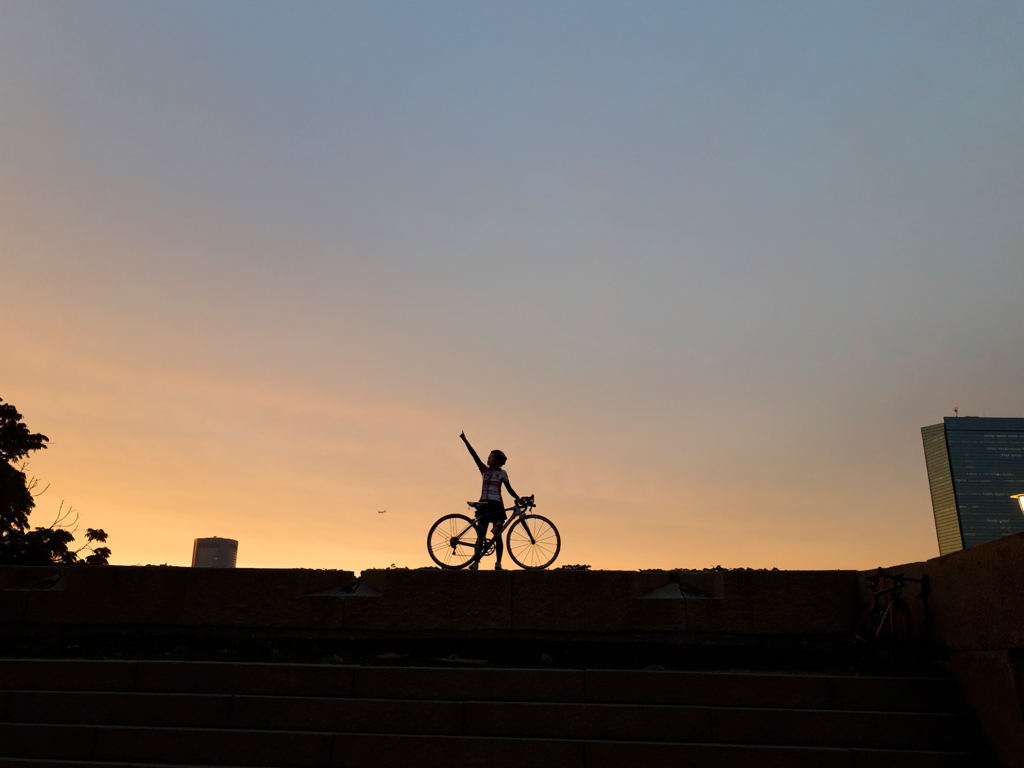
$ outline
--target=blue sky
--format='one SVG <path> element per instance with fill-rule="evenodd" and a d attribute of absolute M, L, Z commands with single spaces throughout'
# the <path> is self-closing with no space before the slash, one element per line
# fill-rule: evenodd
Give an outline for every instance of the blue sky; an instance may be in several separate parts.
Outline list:
<path fill-rule="evenodd" d="M 117 562 L 185 562 L 195 535 L 240 537 L 239 564 L 358 567 L 427 561 L 421 540 L 432 519 L 474 497 L 476 479 L 456 437 L 462 429 L 484 449 L 503 447 L 518 491 L 534 493 L 565 534 L 568 560 L 606 567 L 694 566 L 867 567 L 929 557 L 937 553 L 918 429 L 950 414 L 1023 415 L 1024 243 L 1024 9 L 1017 3 L 407 3 L 0 3 L 0 248 L 6 295 L 0 317 L 14 333 L 0 362 L 0 394 L 55 440 L 36 468 L 90 520 L 109 529 Z"/>

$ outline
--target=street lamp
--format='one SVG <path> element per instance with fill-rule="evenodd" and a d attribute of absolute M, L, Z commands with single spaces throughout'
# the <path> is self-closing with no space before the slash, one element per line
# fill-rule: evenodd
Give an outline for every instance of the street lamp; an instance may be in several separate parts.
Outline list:
<path fill-rule="evenodd" d="M 1023 515 L 1024 513 L 1024 493 L 1020 494 L 1011 495 L 1011 499 L 1012 498 L 1016 499 L 1020 505 Z"/>

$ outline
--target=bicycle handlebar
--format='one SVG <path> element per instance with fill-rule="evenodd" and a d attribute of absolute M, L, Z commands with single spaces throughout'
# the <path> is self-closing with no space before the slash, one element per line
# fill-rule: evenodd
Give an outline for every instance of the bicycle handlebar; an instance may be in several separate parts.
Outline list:
<path fill-rule="evenodd" d="M 876 574 L 867 578 L 866 581 L 872 590 L 876 590 L 881 579 L 888 579 L 893 582 L 893 586 L 883 590 L 878 591 L 874 594 L 883 594 L 892 592 L 898 588 L 903 586 L 906 582 L 916 583 L 921 585 L 921 590 L 918 597 L 925 598 L 930 592 L 930 580 L 928 576 L 924 575 L 919 579 L 905 576 L 903 573 L 885 573 L 880 567 Z"/>
<path fill-rule="evenodd" d="M 880 567 L 876 574 L 867 578 L 867 582 L 876 584 L 881 579 L 888 579 L 893 581 L 918 583 L 923 584 L 929 580 L 926 575 L 919 579 L 908 577 L 901 573 L 892 574 L 883 572 Z"/>
<path fill-rule="evenodd" d="M 515 506 L 523 510 L 535 507 L 534 494 L 529 496 L 522 496 L 515 500 Z"/>

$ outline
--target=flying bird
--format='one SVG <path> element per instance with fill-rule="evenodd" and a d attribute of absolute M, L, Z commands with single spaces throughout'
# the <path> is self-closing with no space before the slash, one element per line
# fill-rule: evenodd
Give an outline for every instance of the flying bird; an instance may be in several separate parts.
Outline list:
<path fill-rule="evenodd" d="M 380 510 L 379 509 L 378 514 L 382 514 L 386 513 L 387 510 L 386 509 L 384 510 Z"/>

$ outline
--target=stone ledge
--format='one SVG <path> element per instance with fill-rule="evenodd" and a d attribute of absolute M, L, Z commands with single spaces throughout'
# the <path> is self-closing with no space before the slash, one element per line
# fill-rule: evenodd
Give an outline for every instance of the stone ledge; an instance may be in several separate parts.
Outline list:
<path fill-rule="evenodd" d="M 0 622 L 5 633 L 18 634 L 62 626 L 101 627 L 187 633 L 241 630 L 354 633 L 493 633 L 511 635 L 540 633 L 601 635 L 650 633 L 691 637 L 745 636 L 840 635 L 851 631 L 858 612 L 858 574 L 853 571 L 742 571 L 683 574 L 678 584 L 669 573 L 617 571 L 512 571 L 368 570 L 361 573 L 296 569 L 198 569 L 145 566 L 75 566 L 60 570 L 0 567 Z"/>

